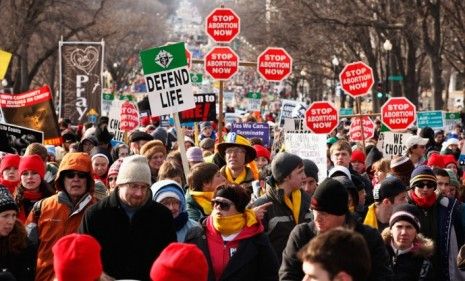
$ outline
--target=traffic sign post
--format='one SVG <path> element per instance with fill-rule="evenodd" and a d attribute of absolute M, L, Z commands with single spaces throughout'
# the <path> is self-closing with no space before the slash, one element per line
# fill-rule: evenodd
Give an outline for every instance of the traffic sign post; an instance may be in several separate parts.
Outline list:
<path fill-rule="evenodd" d="M 278 82 L 283 80 L 287 78 L 291 74 L 292 70 L 292 59 L 290 55 L 282 48 L 268 48 L 258 56 L 257 61 L 257 71 L 265 80 Z"/>
<path fill-rule="evenodd" d="M 404 97 L 391 97 L 381 108 L 381 116 L 382 122 L 389 130 L 394 131 L 403 131 L 407 129 L 412 125 L 413 125 L 416 119 L 416 108 L 414 104 Z"/>
<path fill-rule="evenodd" d="M 313 102 L 308 108 L 305 114 L 305 123 L 307 127 L 312 133 L 319 134 L 328 134 L 332 132 L 338 125 L 339 121 L 339 114 L 337 108 L 332 103 L 328 102 L 319 102 Z"/>
<path fill-rule="evenodd" d="M 238 71 L 239 59 L 238 55 L 229 47 L 215 47 L 211 50 L 205 56 L 205 61 L 204 66 L 205 70 L 213 79 L 218 80 L 229 80 Z"/>
<path fill-rule="evenodd" d="M 361 61 L 348 64 L 344 67 L 339 76 L 342 89 L 354 98 L 363 96 L 368 94 L 374 83 L 373 74 L 373 70 L 367 65 Z"/>
<path fill-rule="evenodd" d="M 206 19 L 206 32 L 215 42 L 220 43 L 230 43 L 240 32 L 240 19 L 238 15 L 231 9 L 227 8 L 217 8 L 208 15 Z"/>

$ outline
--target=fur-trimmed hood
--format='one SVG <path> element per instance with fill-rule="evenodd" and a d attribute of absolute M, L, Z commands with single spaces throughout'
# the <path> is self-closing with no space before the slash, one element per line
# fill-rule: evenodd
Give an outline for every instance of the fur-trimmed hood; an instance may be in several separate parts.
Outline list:
<path fill-rule="evenodd" d="M 416 256 L 427 258 L 432 256 L 434 251 L 434 244 L 433 240 L 430 239 L 425 237 L 421 234 L 417 234 L 417 235 L 414 241 L 414 246 L 411 252 Z M 391 247 L 392 235 L 390 228 L 387 228 L 382 231 L 381 235 L 387 247 Z"/>

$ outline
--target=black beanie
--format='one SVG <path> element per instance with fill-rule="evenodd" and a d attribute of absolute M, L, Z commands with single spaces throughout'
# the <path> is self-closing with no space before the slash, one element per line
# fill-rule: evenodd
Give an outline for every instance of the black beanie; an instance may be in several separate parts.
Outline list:
<path fill-rule="evenodd" d="M 18 211 L 18 208 L 10 192 L 5 187 L 1 186 L 0 187 L 0 213 L 5 212 L 3 211 L 13 210 Z"/>
<path fill-rule="evenodd" d="M 285 178 L 291 174 L 293 170 L 302 165 L 303 165 L 302 159 L 298 156 L 290 153 L 285 152 L 281 152 L 274 156 L 271 165 L 271 169 L 273 178 L 279 183 L 283 182 L 284 178 Z"/>
<path fill-rule="evenodd" d="M 335 215 L 339 216 L 344 215 L 348 212 L 348 193 L 346 189 L 343 184 L 336 180 L 331 178 L 326 178 L 316 189 L 311 200 L 311 208 L 314 210 L 326 212 Z"/>
<path fill-rule="evenodd" d="M 314 178 L 318 183 L 318 174 L 319 170 L 316 164 L 312 161 L 308 159 L 303 159 L 304 170 L 305 174 L 307 177 L 311 177 Z"/>
<path fill-rule="evenodd" d="M 239 212 L 243 213 L 248 203 L 250 202 L 251 198 L 247 191 L 241 187 L 239 186 L 221 186 L 216 190 L 214 198 L 215 197 L 222 197 L 228 199 L 233 202 L 238 212 Z"/>
<path fill-rule="evenodd" d="M 387 178 L 383 180 L 379 186 L 379 187 L 374 188 L 373 193 L 374 200 L 377 202 L 381 202 L 384 198 L 394 197 L 403 192 L 407 191 L 407 189 L 405 185 L 401 182 L 401 180 L 394 176 L 388 176 Z"/>
<path fill-rule="evenodd" d="M 406 221 L 414 226 L 418 234 L 420 231 L 421 225 L 419 220 L 420 212 L 420 211 L 416 205 L 406 203 L 402 204 L 395 207 L 389 221 L 389 227 L 392 228 L 392 227 L 396 222 L 401 221 Z"/>

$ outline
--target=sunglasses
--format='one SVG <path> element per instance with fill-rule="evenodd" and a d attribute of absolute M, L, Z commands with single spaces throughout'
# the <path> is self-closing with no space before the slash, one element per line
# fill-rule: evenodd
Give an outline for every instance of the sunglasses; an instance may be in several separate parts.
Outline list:
<path fill-rule="evenodd" d="M 213 207 L 214 207 L 218 206 L 221 210 L 225 211 L 229 211 L 230 207 L 231 207 L 231 203 L 226 202 L 213 199 L 212 202 Z"/>
<path fill-rule="evenodd" d="M 437 186 L 437 184 L 433 182 L 419 182 L 421 183 L 417 183 L 416 182 L 415 187 L 422 189 L 421 188 L 427 187 L 429 189 L 438 187 Z"/>
<path fill-rule="evenodd" d="M 71 179 L 75 177 L 77 174 L 78 178 L 82 179 L 87 178 L 87 174 L 82 172 L 72 171 L 68 171 L 64 173 L 64 177 Z"/>

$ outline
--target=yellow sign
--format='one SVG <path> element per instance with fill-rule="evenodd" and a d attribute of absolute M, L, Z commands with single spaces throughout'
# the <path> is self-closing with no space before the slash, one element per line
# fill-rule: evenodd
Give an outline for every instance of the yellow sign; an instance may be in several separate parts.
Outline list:
<path fill-rule="evenodd" d="M 1 50 L 0 51 L 0 79 L 4 79 L 4 77 L 8 68 L 12 55 L 11 53 Z"/>

